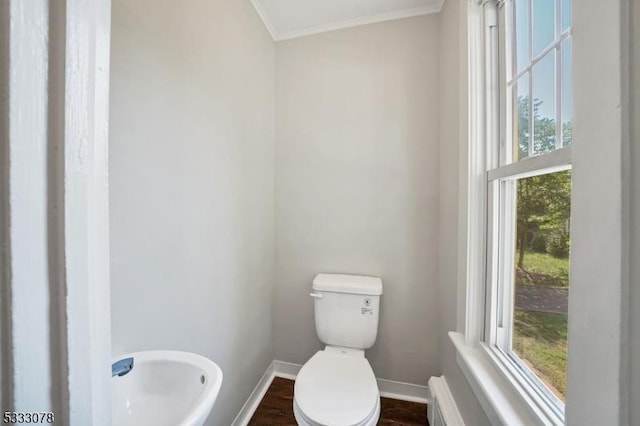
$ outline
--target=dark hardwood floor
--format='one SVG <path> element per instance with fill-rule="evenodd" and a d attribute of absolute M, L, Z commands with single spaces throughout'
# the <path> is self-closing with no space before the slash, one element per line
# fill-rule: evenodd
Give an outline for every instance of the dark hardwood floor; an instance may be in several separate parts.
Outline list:
<path fill-rule="evenodd" d="M 296 422 L 293 413 L 293 401 L 294 381 L 276 377 L 273 381 L 255 413 L 250 421 L 249 425 L 260 426 L 295 426 Z M 402 401 L 386 398 L 381 398 L 381 415 L 378 425 L 401 425 L 405 426 L 428 425 L 426 413 L 426 404 Z"/>

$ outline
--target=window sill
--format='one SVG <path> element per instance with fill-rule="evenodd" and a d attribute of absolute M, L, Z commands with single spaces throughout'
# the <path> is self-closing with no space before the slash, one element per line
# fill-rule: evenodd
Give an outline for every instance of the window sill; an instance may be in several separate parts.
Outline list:
<path fill-rule="evenodd" d="M 561 424 L 561 422 L 552 421 L 550 416 L 546 415 L 527 394 L 524 389 L 502 371 L 491 358 L 485 348 L 468 346 L 465 341 L 465 336 L 457 332 L 449 332 L 450 337 L 456 349 L 457 355 L 457 362 L 476 396 L 492 424 L 500 424 L 513 426 L 520 425 L 534 425 Z"/>

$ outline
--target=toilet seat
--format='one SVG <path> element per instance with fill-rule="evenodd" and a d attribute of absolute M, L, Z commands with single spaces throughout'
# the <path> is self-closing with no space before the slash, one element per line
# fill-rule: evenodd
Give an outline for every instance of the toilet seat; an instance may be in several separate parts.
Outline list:
<path fill-rule="evenodd" d="M 380 402 L 379 393 L 375 376 L 368 361 L 363 357 L 331 351 L 319 351 L 302 367 L 295 381 L 294 396 L 294 412 L 300 425 L 319 425 L 360 426 L 376 424 L 380 411 Z"/>
<path fill-rule="evenodd" d="M 293 410 L 295 419 L 298 425 L 299 426 L 323 426 L 318 423 L 314 422 L 303 414 L 294 399 L 294 405 Z M 369 417 L 356 425 L 357 426 L 376 426 L 380 417 L 381 409 L 379 398 L 374 410 Z M 340 426 L 338 425 L 332 425 L 333 426 Z"/>

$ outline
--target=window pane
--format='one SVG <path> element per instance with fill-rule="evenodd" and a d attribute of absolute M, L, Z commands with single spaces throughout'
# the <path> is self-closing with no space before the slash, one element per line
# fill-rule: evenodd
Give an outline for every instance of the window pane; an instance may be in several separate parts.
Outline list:
<path fill-rule="evenodd" d="M 569 0 L 562 0 L 562 32 L 563 32 L 569 28 L 571 24 L 571 1 Z"/>
<path fill-rule="evenodd" d="M 555 0 L 532 0 L 533 10 L 533 57 L 537 56 L 555 40 Z"/>
<path fill-rule="evenodd" d="M 529 15 L 528 0 L 517 0 L 514 5 L 515 23 L 516 52 L 515 53 L 517 68 L 518 71 L 527 66 L 530 62 L 529 37 Z"/>
<path fill-rule="evenodd" d="M 571 49 L 571 39 L 569 37 L 563 41 L 562 46 L 562 109 L 561 113 L 562 117 L 562 145 L 565 146 L 570 145 L 572 141 L 572 72 Z"/>
<path fill-rule="evenodd" d="M 514 143 L 518 146 L 514 146 L 515 161 L 529 156 L 530 140 L 530 117 L 529 113 L 530 109 L 529 82 L 529 73 L 525 73 L 516 83 L 514 91 L 516 98 L 514 105 L 515 110 L 513 114 L 513 137 Z"/>
<path fill-rule="evenodd" d="M 556 124 L 555 79 L 555 52 L 551 51 L 539 62 L 533 68 L 533 99 L 532 103 L 534 127 L 533 153 L 538 154 L 551 151 L 556 148 Z"/>
<path fill-rule="evenodd" d="M 569 284 L 569 260 L 570 238 L 569 232 L 571 181 L 571 171 L 563 171 L 517 180 L 516 185 L 517 189 L 516 244 L 514 251 L 515 261 L 515 291 L 511 347 L 513 351 L 553 394 L 564 402 L 566 385 L 567 335 L 567 315 Z"/>

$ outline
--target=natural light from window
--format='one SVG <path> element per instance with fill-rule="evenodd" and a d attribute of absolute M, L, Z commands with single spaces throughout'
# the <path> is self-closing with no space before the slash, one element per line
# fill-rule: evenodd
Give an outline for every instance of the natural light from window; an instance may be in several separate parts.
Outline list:
<path fill-rule="evenodd" d="M 555 396 L 564 401 L 566 384 L 567 334 L 570 235 L 569 231 L 571 184 L 571 171 L 561 171 L 517 180 L 516 242 L 514 251 L 515 279 L 512 349 L 530 370 L 536 374 Z"/>
<path fill-rule="evenodd" d="M 489 336 L 499 353 L 505 354 L 505 365 L 521 382 L 529 384 L 559 418 L 563 417 L 566 383 L 569 274 L 571 178 L 572 112 L 570 0 L 515 0 L 501 4 L 500 57 L 500 125 L 501 142 L 494 168 L 489 167 L 489 183 L 490 250 L 488 262 L 490 269 L 490 294 L 495 294 L 487 312 L 490 330 Z"/>

